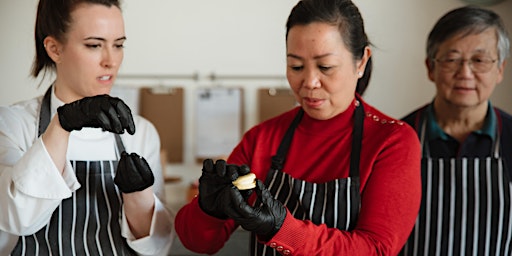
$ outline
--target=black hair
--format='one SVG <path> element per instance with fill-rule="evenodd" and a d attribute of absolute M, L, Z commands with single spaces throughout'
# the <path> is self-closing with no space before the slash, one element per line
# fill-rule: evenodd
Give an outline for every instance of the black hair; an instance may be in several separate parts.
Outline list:
<path fill-rule="evenodd" d="M 300 0 L 293 8 L 288 18 L 286 25 L 286 40 L 291 27 L 298 25 L 306 25 L 315 22 L 319 22 L 331 24 L 337 26 L 346 46 L 352 54 L 355 60 L 361 60 L 364 54 L 366 47 L 371 45 L 365 32 L 363 19 L 356 5 L 351 0 Z M 372 58 L 370 57 L 366 65 L 365 71 L 363 75 L 358 81 L 356 91 L 358 94 L 362 95 L 368 86 L 372 71 Z"/>

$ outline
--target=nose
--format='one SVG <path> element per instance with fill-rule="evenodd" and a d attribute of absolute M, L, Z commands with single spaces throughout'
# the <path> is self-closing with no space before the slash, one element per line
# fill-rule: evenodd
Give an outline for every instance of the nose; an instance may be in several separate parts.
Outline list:
<path fill-rule="evenodd" d="M 459 67 L 458 65 L 457 73 L 464 75 L 469 75 L 473 74 L 473 68 L 471 60 L 469 60 L 461 59 L 459 62 Z"/>
<path fill-rule="evenodd" d="M 117 64 L 114 57 L 114 53 L 109 49 L 104 49 L 102 53 L 101 66 L 107 68 L 114 68 Z"/>
<path fill-rule="evenodd" d="M 318 73 L 313 70 L 305 70 L 304 74 L 303 85 L 305 88 L 312 89 L 319 88 L 321 85 Z"/>

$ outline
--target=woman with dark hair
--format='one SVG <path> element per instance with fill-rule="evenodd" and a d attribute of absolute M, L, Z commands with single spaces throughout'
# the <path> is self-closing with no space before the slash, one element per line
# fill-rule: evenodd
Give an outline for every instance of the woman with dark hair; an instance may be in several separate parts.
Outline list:
<path fill-rule="evenodd" d="M 293 9 L 288 17 L 286 39 L 287 79 L 300 106 L 256 126 L 248 131 L 226 161 L 208 159 L 204 162 L 202 175 L 199 180 L 199 196 L 181 209 L 176 216 L 176 231 L 185 247 L 196 252 L 212 254 L 221 249 L 237 226 L 252 232 L 250 255 L 396 255 L 404 244 L 414 224 L 421 201 L 419 140 L 411 127 L 384 114 L 364 101 L 361 96 L 367 86 L 371 71 L 371 49 L 358 8 L 350 0 L 302 0 Z M 240 190 L 231 182 L 250 171 L 257 175 L 254 191 Z"/>
<path fill-rule="evenodd" d="M 0 255 L 166 255 L 172 241 L 172 217 L 164 206 L 159 137 L 153 125 L 139 116 L 132 115 L 130 109 L 121 99 L 109 96 L 123 58 L 123 45 L 126 39 L 120 3 L 116 0 L 41 0 L 38 6 L 35 30 L 36 54 L 31 75 L 37 78 L 42 73 L 55 72 L 55 79 L 45 95 L 9 106 L 0 107 L 0 212 Z"/>

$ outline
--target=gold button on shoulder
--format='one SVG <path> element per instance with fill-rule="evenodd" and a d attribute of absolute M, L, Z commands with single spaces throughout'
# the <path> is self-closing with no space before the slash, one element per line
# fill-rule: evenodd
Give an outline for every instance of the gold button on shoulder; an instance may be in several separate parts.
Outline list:
<path fill-rule="evenodd" d="M 277 246 L 276 250 L 279 252 L 283 251 L 284 247 L 283 249 L 283 246 Z"/>
<path fill-rule="evenodd" d="M 283 255 L 290 255 L 291 251 L 289 250 L 284 250 L 283 253 Z"/>
<path fill-rule="evenodd" d="M 271 248 L 276 248 L 277 246 L 278 245 L 274 242 L 270 243 L 270 245 Z"/>

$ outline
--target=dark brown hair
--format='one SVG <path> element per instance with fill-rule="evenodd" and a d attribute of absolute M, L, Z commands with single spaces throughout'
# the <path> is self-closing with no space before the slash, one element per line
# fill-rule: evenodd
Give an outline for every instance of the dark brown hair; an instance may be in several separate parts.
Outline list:
<path fill-rule="evenodd" d="M 31 74 L 34 78 L 38 77 L 41 71 L 46 72 L 46 71 L 55 69 L 55 64 L 46 52 L 44 44 L 44 39 L 49 36 L 53 36 L 58 40 L 62 42 L 66 39 L 65 36 L 69 28 L 71 21 L 71 14 L 79 4 L 96 4 L 103 5 L 108 7 L 115 6 L 121 9 L 119 0 L 40 0 L 38 6 L 35 27 L 35 57 L 32 65 Z"/>

